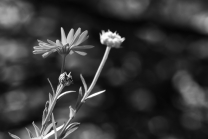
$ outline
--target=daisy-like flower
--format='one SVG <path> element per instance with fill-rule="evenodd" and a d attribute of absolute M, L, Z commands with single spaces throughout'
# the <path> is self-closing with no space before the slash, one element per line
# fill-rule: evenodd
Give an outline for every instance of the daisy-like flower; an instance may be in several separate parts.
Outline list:
<path fill-rule="evenodd" d="M 110 47 L 116 48 L 120 48 L 121 43 L 126 39 L 124 38 L 122 38 L 119 34 L 115 33 L 117 32 L 113 33 L 109 30 L 107 32 L 103 31 L 102 30 L 102 34 L 100 34 L 100 39 L 101 43 Z"/>
<path fill-rule="evenodd" d="M 47 42 L 45 42 L 38 40 L 39 44 L 39 46 L 35 46 L 33 47 L 34 49 L 33 53 L 36 54 L 42 54 L 43 58 L 45 58 L 54 52 L 56 52 L 56 50 L 59 54 L 64 55 L 72 54 L 75 52 L 83 56 L 87 54 L 86 52 L 78 51 L 84 49 L 89 49 L 95 47 L 91 45 L 86 45 L 80 46 L 80 44 L 84 42 L 88 37 L 88 31 L 85 31 L 81 33 L 81 29 L 79 27 L 75 33 L 74 34 L 74 29 L 71 29 L 67 36 L 67 38 L 64 31 L 62 27 L 61 30 L 61 41 L 57 40 L 55 41 L 57 42 L 50 41 L 52 40 L 47 40 Z"/>

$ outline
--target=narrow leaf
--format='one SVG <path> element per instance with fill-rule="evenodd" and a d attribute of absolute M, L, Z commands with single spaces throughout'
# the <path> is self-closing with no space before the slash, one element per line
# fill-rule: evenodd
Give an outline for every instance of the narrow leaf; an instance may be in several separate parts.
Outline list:
<path fill-rule="evenodd" d="M 48 77 L 47 79 L 52 89 L 53 95 L 55 95 L 55 91 L 52 84 L 49 79 Z"/>
<path fill-rule="evenodd" d="M 58 96 L 57 99 L 58 99 L 63 96 L 70 93 L 75 92 L 77 91 L 67 91 L 63 93 Z"/>
<path fill-rule="evenodd" d="M 88 54 L 85 52 L 77 51 L 73 51 L 83 56 L 84 56 Z"/>
<path fill-rule="evenodd" d="M 75 111 L 70 105 L 69 109 L 70 109 L 69 119 L 72 119 L 75 113 Z"/>
<path fill-rule="evenodd" d="M 48 125 L 44 132 L 44 136 L 45 135 L 50 132 L 53 127 L 53 123 L 52 123 Z"/>
<path fill-rule="evenodd" d="M 48 112 L 48 107 L 45 107 L 44 112 L 43 110 L 42 121 L 42 127 L 43 125 Z"/>
<path fill-rule="evenodd" d="M 77 126 L 81 124 L 77 122 L 75 122 L 70 124 L 69 124 L 66 129 L 69 130 L 72 128 L 77 127 L 79 127 Z"/>
<path fill-rule="evenodd" d="M 86 94 L 87 91 L 87 85 L 83 76 L 80 74 L 80 77 L 84 87 L 85 91 Z"/>
<path fill-rule="evenodd" d="M 54 134 L 54 130 L 52 130 L 52 131 L 43 137 L 43 139 L 47 139 L 52 135 Z M 62 129 L 64 125 L 65 124 L 62 125 L 55 129 L 58 131 Z"/>
<path fill-rule="evenodd" d="M 48 112 L 49 106 L 49 101 L 47 101 L 45 105 L 45 108 L 47 108 L 47 112 Z"/>
<path fill-rule="evenodd" d="M 33 134 L 32 133 L 29 129 L 26 128 L 27 131 L 30 138 L 30 139 L 34 138 Z"/>
<path fill-rule="evenodd" d="M 66 137 L 77 129 L 79 128 L 77 127 L 75 127 L 73 128 L 66 132 L 66 133 L 63 138 L 63 139 L 66 138 Z"/>
<path fill-rule="evenodd" d="M 49 107 L 51 107 L 53 99 L 52 95 L 49 93 Z"/>
<path fill-rule="evenodd" d="M 34 122 L 31 124 L 33 124 L 36 134 L 36 135 L 38 138 L 41 134 L 40 129 L 36 126 Z"/>
<path fill-rule="evenodd" d="M 57 139 L 57 132 L 55 122 L 53 112 L 52 115 L 52 119 L 53 127 L 55 134 L 55 139 Z"/>
<path fill-rule="evenodd" d="M 19 137 L 13 134 L 9 133 L 10 136 L 14 139 L 21 139 Z"/>
<path fill-rule="evenodd" d="M 77 109 L 79 105 L 83 95 L 82 94 L 82 88 L 80 87 L 78 96 L 75 108 Z"/>
<path fill-rule="evenodd" d="M 107 90 L 102 90 L 104 91 L 100 91 L 91 95 L 86 98 L 87 99 L 94 97 L 106 91 Z"/>

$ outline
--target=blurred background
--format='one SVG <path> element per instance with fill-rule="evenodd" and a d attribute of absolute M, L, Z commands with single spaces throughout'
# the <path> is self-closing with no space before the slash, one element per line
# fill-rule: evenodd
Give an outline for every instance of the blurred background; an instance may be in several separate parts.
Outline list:
<path fill-rule="evenodd" d="M 0 139 L 10 139 L 8 132 L 18 135 L 22 139 L 29 139 L 25 127 L 34 131 L 31 124 L 34 120 L 37 125 L 41 126 L 42 111 L 51 89 L 47 79 L 48 77 L 54 86 L 57 87 L 61 64 L 60 56 L 55 53 L 44 59 L 39 55 L 32 55 L 33 47 L 38 45 L 37 39 L 45 41 L 49 39 L 54 41 L 60 38 L 60 27 L 64 27 L 66 34 L 72 28 L 76 29 L 81 26 L 82 31 L 88 30 L 90 38 L 84 43 L 96 46 L 92 49 L 86 50 L 88 55 L 84 57 L 76 54 L 67 57 L 66 66 L 66 72 L 72 72 L 74 84 L 64 89 L 77 91 L 82 84 L 79 75 L 83 75 L 89 86 L 99 65 L 105 50 L 105 46 L 100 44 L 99 33 L 103 30 L 117 31 L 121 36 L 126 38 L 121 49 L 112 49 L 104 69 L 93 92 L 106 89 L 105 93 L 90 100 L 82 107 L 74 120 L 81 123 L 80 128 L 70 135 L 67 139 L 208 139 L 208 35 L 208 0 L 202 0 L 89 0 L 0 0 L 0 105 Z M 54 113 L 59 125 L 63 124 L 67 119 L 69 114 L 69 105 L 74 106 L 78 92 L 64 96 L 56 105 Z"/>

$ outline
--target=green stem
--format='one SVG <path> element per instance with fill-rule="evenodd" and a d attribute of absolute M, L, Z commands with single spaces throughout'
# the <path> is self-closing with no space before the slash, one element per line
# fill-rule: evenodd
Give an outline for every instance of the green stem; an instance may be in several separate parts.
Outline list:
<path fill-rule="evenodd" d="M 65 67 L 66 56 L 68 55 L 63 55 L 62 65 L 61 70 L 61 75 L 64 71 Z"/>
<path fill-rule="evenodd" d="M 108 57 L 109 53 L 111 49 L 111 47 L 107 46 L 106 49 L 105 53 L 101 62 L 101 64 L 100 64 L 98 69 L 91 84 L 89 88 L 82 99 L 81 102 L 85 101 L 86 98 L 90 93 L 94 87 L 98 79 L 103 68 Z"/>

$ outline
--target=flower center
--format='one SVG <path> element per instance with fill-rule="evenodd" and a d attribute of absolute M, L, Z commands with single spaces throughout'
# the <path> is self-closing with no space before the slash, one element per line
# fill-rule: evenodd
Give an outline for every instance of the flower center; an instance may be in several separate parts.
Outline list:
<path fill-rule="evenodd" d="M 116 35 L 112 34 L 109 34 L 109 37 L 112 39 L 116 38 Z"/>

